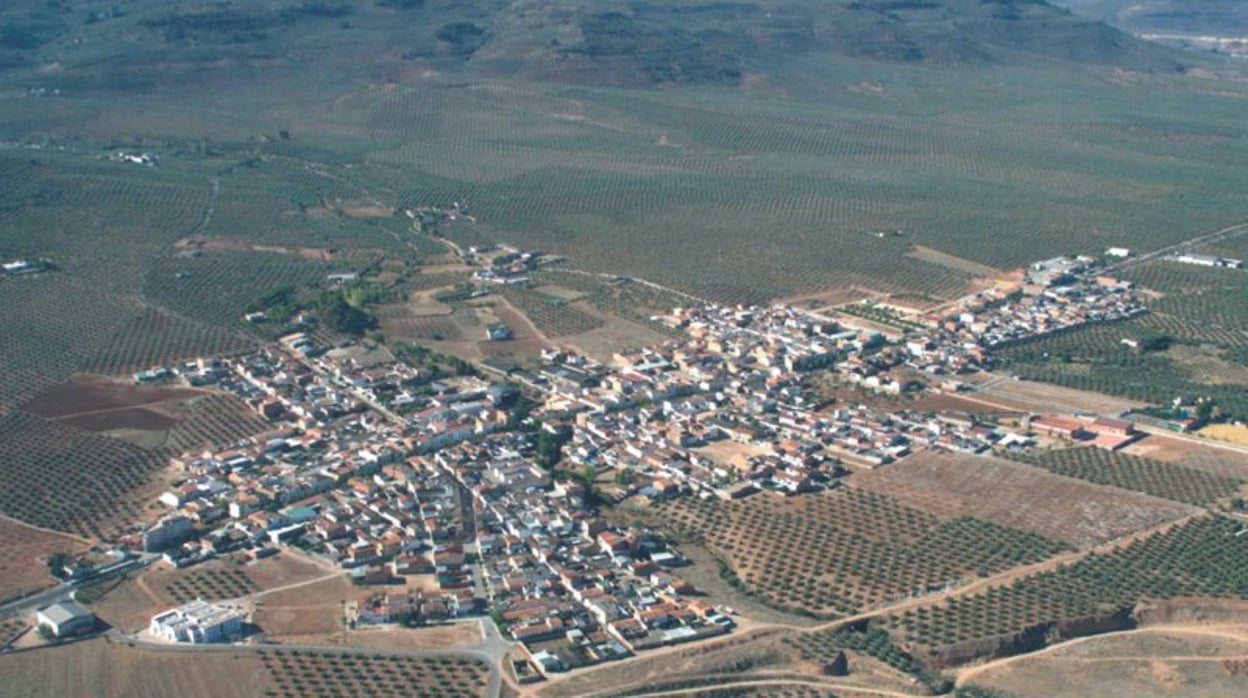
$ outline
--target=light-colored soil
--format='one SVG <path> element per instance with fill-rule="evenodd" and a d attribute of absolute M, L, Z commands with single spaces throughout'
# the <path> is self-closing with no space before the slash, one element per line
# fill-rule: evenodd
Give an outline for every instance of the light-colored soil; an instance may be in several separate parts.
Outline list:
<path fill-rule="evenodd" d="M 464 621 L 442 625 L 420 628 L 404 628 L 397 626 L 381 626 L 373 628 L 339 631 L 323 635 L 307 635 L 298 638 L 299 642 L 306 644 L 318 644 L 400 650 L 429 650 L 465 648 L 479 644 L 482 639 L 479 621 Z"/>
<path fill-rule="evenodd" d="M 694 450 L 698 454 L 705 456 L 722 465 L 727 465 L 743 470 L 748 467 L 747 460 L 753 457 L 769 454 L 773 450 L 768 446 L 757 444 L 745 444 L 731 440 L 722 440 Z"/>
<path fill-rule="evenodd" d="M 1123 452 L 1165 462 L 1170 462 L 1217 475 L 1248 480 L 1248 454 L 1204 444 L 1191 440 L 1184 440 L 1153 434 L 1125 448 Z"/>
<path fill-rule="evenodd" d="M 915 259 L 969 274 L 973 276 L 988 278 L 995 278 L 1004 276 L 1003 272 L 994 268 L 966 259 L 949 254 L 927 247 L 916 245 L 905 255 Z"/>
<path fill-rule="evenodd" d="M 581 291 L 560 286 L 553 284 L 545 284 L 545 285 L 534 287 L 534 291 L 550 296 L 568 301 L 575 301 L 585 297 L 587 294 Z"/>
<path fill-rule="evenodd" d="M 1072 641 L 1035 654 L 1001 660 L 963 670 L 959 679 L 1007 692 L 1012 695 L 1141 697 L 1162 696 L 1243 696 L 1248 689 L 1248 626 L 1162 626 Z"/>
<path fill-rule="evenodd" d="M 919 508 L 944 516 L 971 516 L 1002 525 L 1032 532 L 1080 547 L 1098 544 L 1197 511 L 1192 507 L 1156 498 L 1055 475 L 1044 470 L 995 458 L 925 451 L 877 470 L 856 473 L 847 479 L 851 485 L 897 497 Z"/>
<path fill-rule="evenodd" d="M 14 698 L 40 698 L 48 696 L 63 698 L 128 698 L 136 696 L 179 696 L 183 698 L 251 698 L 262 695 L 272 687 L 271 676 L 255 653 L 179 653 L 145 650 L 110 644 L 102 638 L 58 647 L 0 656 L 0 676 L 4 676 L 2 694 Z"/>
<path fill-rule="evenodd" d="M 1200 436 L 1220 441 L 1225 441 L 1241 445 L 1248 445 L 1248 426 L 1228 424 L 1216 424 L 1205 427 L 1198 432 Z"/>
<path fill-rule="evenodd" d="M 603 325 L 583 333 L 559 339 L 560 344 L 571 346 L 600 362 L 609 363 L 613 354 L 621 351 L 657 345 L 667 340 L 666 336 L 637 322 L 602 312 L 587 303 L 574 303 L 571 307 L 603 320 Z"/>
<path fill-rule="evenodd" d="M 54 552 L 77 553 L 86 551 L 90 546 L 84 540 L 65 534 L 40 529 L 0 516 L 0 601 L 52 586 L 56 582 L 49 574 L 46 564 L 47 557 Z"/>
<path fill-rule="evenodd" d="M 253 618 L 255 623 L 274 640 L 281 641 L 294 641 L 298 636 L 326 635 L 343 631 L 343 604 L 357 595 L 358 590 L 344 575 L 264 595 L 258 602 Z"/>
<path fill-rule="evenodd" d="M 986 374 L 975 381 L 982 383 L 987 382 L 987 386 L 976 392 L 962 397 L 1006 410 L 1022 410 L 1055 415 L 1068 415 L 1078 411 L 1094 412 L 1103 415 L 1116 416 L 1132 409 L 1142 407 L 1144 403 L 1088 391 L 1084 391 L 1038 382 L 1022 380 L 1012 380 L 999 375 Z"/>

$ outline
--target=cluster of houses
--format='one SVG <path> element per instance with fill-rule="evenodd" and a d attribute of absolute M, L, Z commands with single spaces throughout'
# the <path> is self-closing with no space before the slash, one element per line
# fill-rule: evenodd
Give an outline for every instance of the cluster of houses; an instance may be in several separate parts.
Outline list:
<path fill-rule="evenodd" d="M 914 375 L 958 376 L 990 364 L 992 347 L 1092 322 L 1112 321 L 1142 311 L 1129 284 L 1093 275 L 1083 260 L 1060 258 L 1034 267 L 1037 284 L 1022 295 L 1007 289 L 988 290 L 899 340 L 789 307 L 683 307 L 654 320 L 682 330 L 686 339 L 615 355 L 607 365 L 565 349 L 546 349 L 535 366 L 482 363 L 498 380 L 441 377 L 393 360 L 363 361 L 359 352 L 321 351 L 307 335 L 289 336 L 260 351 L 228 359 L 204 359 L 171 369 L 189 383 L 214 385 L 241 398 L 273 427 L 222 449 L 188 453 L 177 460 L 184 477 L 159 499 L 171 513 L 147 534 L 151 549 L 168 548 L 174 565 L 243 547 L 268 551 L 279 545 L 297 546 L 350 572 L 360 584 L 394 584 L 411 575 L 427 575 L 434 583 L 377 593 L 351 609 L 356 624 L 432 622 L 488 610 L 545 672 L 569 670 L 651 648 L 728 633 L 734 622 L 681 577 L 682 555 L 652 530 L 610 524 L 593 505 L 595 497 L 744 497 L 765 489 L 791 496 L 829 486 L 845 464 L 877 468 L 925 447 L 972 453 L 1032 446 L 1032 437 L 963 415 L 876 408 L 820 397 L 808 375 L 833 371 L 844 383 L 895 395 L 914 388 Z M 1110 419 L 1070 424 L 1058 417 L 1023 424 L 1036 432 L 1117 449 L 1137 436 L 1131 424 Z M 545 397 L 532 414 L 547 436 L 515 431 L 515 383 Z M 563 467 L 588 477 L 559 480 L 543 467 L 537 443 L 555 437 L 562 445 Z M 590 484 L 610 468 L 612 484 Z"/>
<path fill-rule="evenodd" d="M 685 559 L 658 534 L 640 527 L 624 530 L 603 520 L 589 503 L 584 483 L 555 481 L 550 474 L 533 463 L 531 438 L 523 435 L 500 434 L 475 443 L 466 443 L 441 451 L 433 457 L 472 493 L 476 511 L 475 530 L 480 578 L 494 618 L 517 640 L 523 642 L 544 671 L 561 671 L 619 658 L 644 649 L 724 634 L 733 625 L 712 607 L 691 596 L 697 590 L 677 574 Z"/>

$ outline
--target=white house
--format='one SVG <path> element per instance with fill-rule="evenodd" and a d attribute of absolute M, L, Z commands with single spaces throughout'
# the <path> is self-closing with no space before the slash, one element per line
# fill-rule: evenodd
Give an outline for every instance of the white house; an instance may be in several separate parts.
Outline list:
<path fill-rule="evenodd" d="M 53 604 L 38 610 L 36 614 L 37 624 L 41 626 L 47 626 L 56 638 L 62 638 L 92 630 L 95 626 L 96 620 L 94 615 L 78 603 L 70 601 Z"/>

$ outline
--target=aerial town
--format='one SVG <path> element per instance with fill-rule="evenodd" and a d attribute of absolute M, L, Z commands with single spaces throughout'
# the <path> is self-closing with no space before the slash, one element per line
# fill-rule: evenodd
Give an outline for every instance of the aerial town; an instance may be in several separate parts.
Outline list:
<path fill-rule="evenodd" d="M 982 291 L 938 314 L 915 318 L 905 337 L 791 307 L 682 307 L 652 321 L 682 330 L 688 339 L 616 354 L 608 366 L 567 349 L 545 349 L 538 368 L 487 359 L 475 375 L 439 376 L 396 360 L 372 360 L 351 348 L 319 347 L 307 333 L 289 335 L 255 353 L 197 361 L 135 374 L 135 381 L 176 380 L 229 392 L 242 400 L 272 427 L 224 450 L 185 453 L 175 462 L 181 477 L 159 500 L 168 512 L 142 536 L 143 549 L 180 568 L 243 549 L 260 558 L 290 545 L 340 568 L 378 593 L 346 610 L 353 625 L 486 616 L 527 649 L 534 667 L 546 675 L 732 632 L 735 610 L 702 601 L 680 573 L 686 559 L 663 535 L 642 525 L 613 525 L 599 514 L 597 502 L 692 497 L 738 499 L 767 490 L 786 497 L 836 486 L 845 465 L 876 469 L 925 448 L 978 454 L 994 449 L 1028 449 L 1038 438 L 1087 439 L 1104 448 L 1117 448 L 1138 436 L 1132 423 L 1113 416 L 1031 415 L 1015 428 L 896 407 L 890 410 L 822 396 L 809 378 L 818 374 L 865 393 L 896 396 L 919 390 L 962 392 L 967 378 L 993 365 L 993 348 L 1052 332 L 1130 317 L 1143 310 L 1130 284 L 1103 274 L 1097 259 L 1063 257 L 1031 265 L 1024 285 Z M 239 636 L 241 612 L 196 601 L 152 618 L 151 635 L 176 642 L 213 642 Z M 407 575 L 435 575 L 437 590 L 389 591 Z M 615 481 L 601 486 L 595 475 L 610 468 Z"/>

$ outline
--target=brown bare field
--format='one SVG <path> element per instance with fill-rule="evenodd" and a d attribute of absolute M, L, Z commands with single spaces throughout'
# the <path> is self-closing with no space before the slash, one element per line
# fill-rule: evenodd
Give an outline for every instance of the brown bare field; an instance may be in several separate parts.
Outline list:
<path fill-rule="evenodd" d="M 186 250 L 223 251 L 240 251 L 261 252 L 286 255 L 293 254 L 312 261 L 332 261 L 339 255 L 335 250 L 329 249 L 308 247 L 304 248 L 295 248 L 277 245 L 254 244 L 242 239 L 196 237 L 179 240 L 175 245 L 176 248 Z"/>
<path fill-rule="evenodd" d="M 1102 394 L 1031 381 L 1004 379 L 1000 376 L 986 375 L 976 382 L 987 382 L 989 386 L 981 388 L 967 398 L 1012 410 L 1024 410 L 1049 414 L 1068 414 L 1080 411 L 1086 411 L 1115 416 L 1135 408 L 1144 407 L 1145 403 Z"/>
<path fill-rule="evenodd" d="M 984 278 L 996 278 L 1004 276 L 1003 272 L 983 264 L 949 254 L 927 247 L 915 244 L 905 256 L 925 262 Z"/>
<path fill-rule="evenodd" d="M 68 535 L 37 529 L 4 517 L 0 516 L 0 601 L 52 586 L 55 581 L 50 577 L 46 564 L 47 556 L 55 552 L 77 553 L 86 551 L 89 547 L 84 541 Z"/>
<path fill-rule="evenodd" d="M 1227 442 L 1240 445 L 1248 445 L 1248 426 L 1228 424 L 1215 424 L 1205 427 L 1199 431 L 1200 436 L 1214 440 Z"/>
<path fill-rule="evenodd" d="M 745 469 L 749 458 L 771 453 L 772 449 L 766 446 L 753 444 L 745 444 L 731 440 L 723 440 L 695 450 L 696 452 L 713 460 L 717 463 L 727 465 L 741 469 Z"/>
<path fill-rule="evenodd" d="M 257 601 L 253 620 L 272 640 L 296 642 L 299 637 L 322 636 L 343 631 L 342 603 L 354 597 L 358 590 L 343 575 L 327 580 L 267 594 Z"/>
<path fill-rule="evenodd" d="M 1124 453 L 1177 464 L 1217 475 L 1248 480 L 1248 454 L 1159 435 L 1151 435 L 1123 449 Z"/>
<path fill-rule="evenodd" d="M 3 694 L 12 698 L 54 696 L 65 698 L 129 698 L 135 696 L 180 696 L 184 698 L 251 698 L 263 694 L 272 687 L 272 677 L 256 654 L 244 651 L 203 653 L 165 652 L 124 647 L 98 639 L 68 645 L 0 656 L 0 676 L 4 676 Z"/>
<path fill-rule="evenodd" d="M 624 350 L 657 345 L 669 339 L 657 331 L 637 322 L 611 314 L 602 312 L 587 303 L 576 303 L 572 307 L 602 320 L 604 325 L 579 334 L 560 338 L 559 342 L 573 347 L 594 359 L 606 363 L 610 361 L 612 354 Z"/>
<path fill-rule="evenodd" d="M 98 413 L 108 411 L 121 411 L 185 399 L 205 394 L 205 391 L 182 387 L 160 387 L 136 385 L 129 381 L 96 376 L 79 375 L 66 382 L 45 390 L 22 406 L 25 411 L 45 418 L 62 420 L 81 416 L 85 413 Z"/>
<path fill-rule="evenodd" d="M 1080 640 L 1055 646 L 1052 650 L 996 662 L 964 671 L 962 676 L 977 684 L 1013 695 L 1138 697 L 1165 696 L 1243 696 L 1248 688 L 1248 626 L 1171 626 L 1151 628 Z"/>
<path fill-rule="evenodd" d="M 384 626 L 373 628 L 343 631 L 324 636 L 303 636 L 299 641 L 308 644 L 333 644 L 345 646 L 397 650 L 461 649 L 477 645 L 482 639 L 479 623 L 474 620 L 421 628 L 404 628 L 396 626 Z"/>
<path fill-rule="evenodd" d="M 1044 470 L 995 458 L 930 451 L 924 451 L 891 465 L 872 471 L 856 473 L 847 479 L 851 485 L 898 498 L 918 508 L 943 516 L 970 516 L 1084 547 L 1102 543 L 1196 511 L 1194 507 L 1052 474 Z"/>

